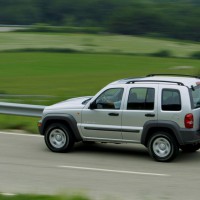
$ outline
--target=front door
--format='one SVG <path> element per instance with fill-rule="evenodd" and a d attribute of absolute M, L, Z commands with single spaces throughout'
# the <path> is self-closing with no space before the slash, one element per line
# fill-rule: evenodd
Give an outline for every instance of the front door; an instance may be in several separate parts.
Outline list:
<path fill-rule="evenodd" d="M 122 139 L 121 128 L 121 122 L 122 114 L 121 105 L 124 89 L 122 88 L 112 88 L 102 92 L 96 99 L 93 103 L 93 108 L 88 107 L 90 108 L 83 109 L 82 114 L 81 132 L 83 137 L 86 139 L 91 139 L 110 140 L 115 141 L 120 140 Z"/>

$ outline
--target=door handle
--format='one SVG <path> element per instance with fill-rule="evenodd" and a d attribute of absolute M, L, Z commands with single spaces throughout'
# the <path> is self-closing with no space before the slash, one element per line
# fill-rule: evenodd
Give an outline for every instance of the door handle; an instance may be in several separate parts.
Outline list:
<path fill-rule="evenodd" d="M 155 117 L 155 114 L 148 113 L 144 115 L 147 117 Z"/>
<path fill-rule="evenodd" d="M 119 116 L 119 113 L 110 113 L 107 115 L 112 116 Z"/>

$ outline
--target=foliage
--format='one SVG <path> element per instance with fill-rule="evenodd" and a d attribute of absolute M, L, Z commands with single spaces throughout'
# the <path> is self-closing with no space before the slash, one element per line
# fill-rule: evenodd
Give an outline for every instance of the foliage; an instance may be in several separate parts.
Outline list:
<path fill-rule="evenodd" d="M 45 24 L 68 27 L 65 29 L 61 28 L 57 28 L 56 31 L 66 31 L 70 32 L 71 31 L 77 32 L 76 28 L 68 28 L 71 27 L 87 27 L 83 29 L 78 29 L 78 31 L 82 31 L 87 32 L 92 30 L 93 34 L 96 30 L 90 27 L 103 27 L 103 30 L 108 32 L 132 35 L 143 35 L 150 34 L 155 35 L 157 34 L 161 36 L 175 38 L 200 41 L 200 8 L 199 10 L 200 0 L 164 0 L 142 0 L 138 1 L 132 0 L 71 0 L 10 0 L 0 0 L 0 24 L 23 25 Z M 41 31 L 55 31 L 49 26 L 41 26 L 36 25 L 34 30 Z"/>
<path fill-rule="evenodd" d="M 200 59 L 200 51 L 192 53 L 191 58 L 196 59 Z"/>
<path fill-rule="evenodd" d="M 167 50 L 161 50 L 155 53 L 150 54 L 153 56 L 160 57 L 172 57 L 173 56 L 171 51 Z"/>
<path fill-rule="evenodd" d="M 40 24 L 35 24 L 29 27 L 30 28 L 20 29 L 16 31 L 19 32 L 45 32 L 62 33 L 83 33 L 96 34 L 101 33 L 105 31 L 103 27 L 82 27 L 64 26 L 51 26 L 47 24 L 43 24 L 39 23 Z"/>

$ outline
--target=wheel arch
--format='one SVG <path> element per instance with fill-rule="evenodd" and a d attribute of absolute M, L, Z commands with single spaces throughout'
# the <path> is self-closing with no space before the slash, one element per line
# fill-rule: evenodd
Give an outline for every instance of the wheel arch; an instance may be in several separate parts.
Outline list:
<path fill-rule="evenodd" d="M 77 125 L 77 123 L 73 116 L 72 116 L 68 114 L 66 115 L 48 115 L 42 120 L 42 124 L 40 128 L 39 129 L 39 130 L 42 136 L 43 135 L 44 135 L 46 130 L 51 124 L 56 123 L 60 123 L 68 127 L 71 132 L 72 132 L 75 139 L 75 141 L 81 141 L 82 139 L 82 138 L 79 132 Z"/>
<path fill-rule="evenodd" d="M 181 145 L 183 144 L 183 141 L 180 135 L 180 127 L 175 122 L 171 121 L 150 121 L 146 123 L 145 123 L 142 134 L 141 140 L 141 144 L 147 146 L 149 138 L 156 132 L 163 131 L 168 133 L 175 138 L 178 144 Z"/>

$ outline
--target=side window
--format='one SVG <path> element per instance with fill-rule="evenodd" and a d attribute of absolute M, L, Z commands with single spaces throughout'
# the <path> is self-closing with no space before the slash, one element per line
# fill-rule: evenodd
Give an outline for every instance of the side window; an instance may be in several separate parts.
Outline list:
<path fill-rule="evenodd" d="M 127 110 L 153 110 L 154 108 L 155 90 L 154 88 L 133 88 L 131 89 L 130 90 L 128 100 L 127 106 Z"/>
<path fill-rule="evenodd" d="M 96 99 L 96 103 L 97 109 L 120 109 L 121 105 L 122 98 L 124 89 L 122 88 L 111 88 L 113 89 L 109 89 L 105 91 Z"/>
<path fill-rule="evenodd" d="M 197 86 L 193 88 L 195 89 L 189 89 L 189 90 L 191 94 L 191 102 L 193 107 L 195 108 L 199 108 L 200 106 L 200 85 Z"/>
<path fill-rule="evenodd" d="M 162 94 L 162 110 L 165 111 L 180 111 L 181 109 L 181 101 L 180 94 L 179 90 L 171 89 L 163 89 Z"/>

